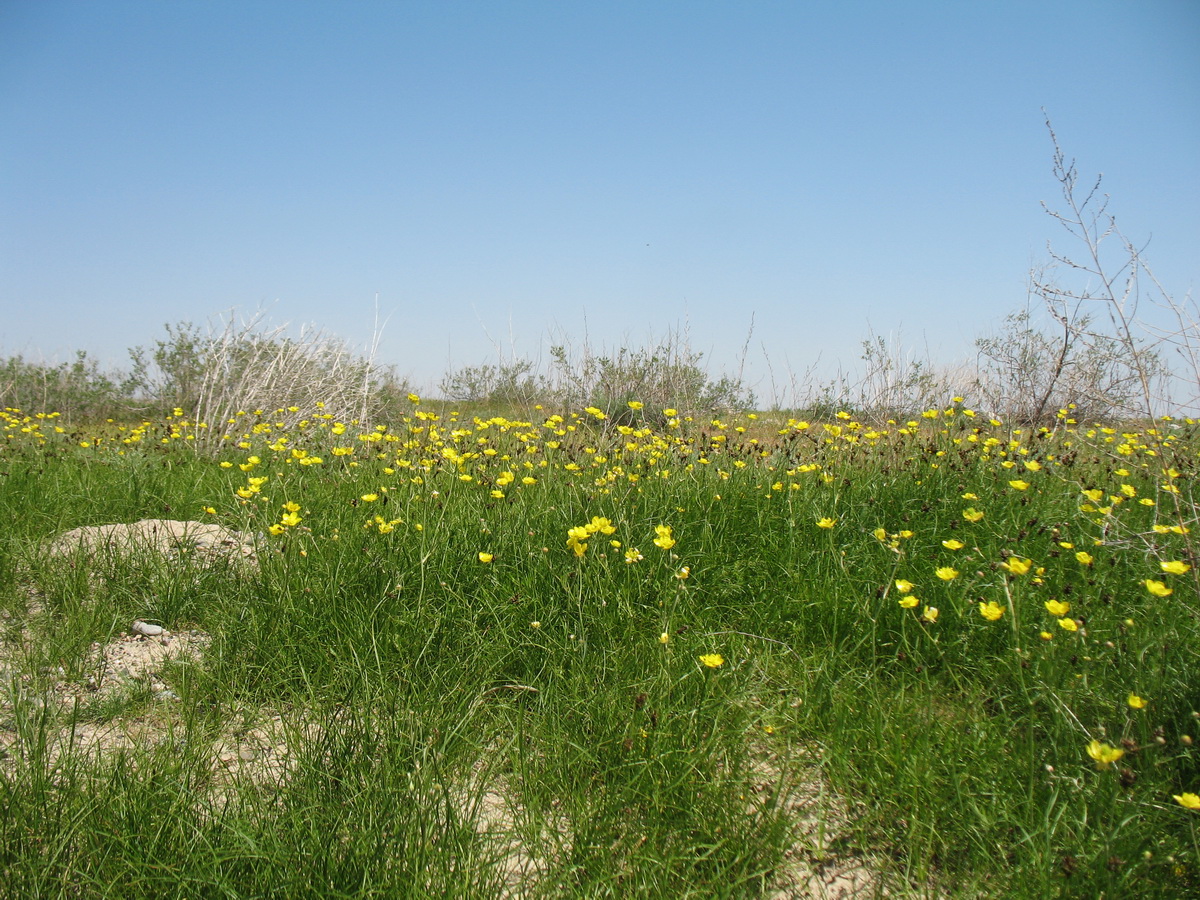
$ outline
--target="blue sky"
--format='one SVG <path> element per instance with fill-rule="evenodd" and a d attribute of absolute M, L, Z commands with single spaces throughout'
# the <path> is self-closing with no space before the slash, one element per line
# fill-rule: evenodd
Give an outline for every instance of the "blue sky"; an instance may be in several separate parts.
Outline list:
<path fill-rule="evenodd" d="M 973 338 L 1025 303 L 1027 271 L 1044 258 L 1047 238 L 1072 250 L 1039 203 L 1057 200 L 1042 107 L 1085 178 L 1101 173 L 1120 227 L 1140 242 L 1165 287 L 1182 298 L 1200 274 L 1200 2 L 1188 0 L 992 2 L 223 2 L 75 2 L 7 0 L 0 9 L 0 350 L 54 361 L 81 349 L 120 365 L 127 347 L 160 337 L 163 324 L 262 310 L 274 323 L 315 324 L 362 346 L 384 320 L 378 356 L 428 386 L 450 368 L 515 354 L 546 360 L 545 346 L 563 339 L 611 349 L 684 328 L 715 370 L 736 365 L 754 320 L 747 372 L 769 400 L 769 376 L 854 365 L 869 328 L 946 362 L 968 355 Z"/>

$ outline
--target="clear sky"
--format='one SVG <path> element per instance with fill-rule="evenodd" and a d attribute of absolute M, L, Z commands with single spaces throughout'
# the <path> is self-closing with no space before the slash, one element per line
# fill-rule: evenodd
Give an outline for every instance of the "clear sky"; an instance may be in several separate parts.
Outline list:
<path fill-rule="evenodd" d="M 378 357 L 428 386 L 450 368 L 516 354 L 545 360 L 548 343 L 564 339 L 612 348 L 685 327 L 715 369 L 735 365 L 753 322 L 748 371 L 770 400 L 768 375 L 853 365 L 869 328 L 947 361 L 967 355 L 973 338 L 1025 303 L 1029 266 L 1044 259 L 1047 238 L 1071 249 L 1039 203 L 1057 200 L 1042 107 L 1085 178 L 1101 173 L 1120 227 L 1141 242 L 1163 284 L 1179 297 L 1197 288 L 1200 265 L 1200 5 L 1196 0 L 998 0 L 994 2 L 611 2 L 340 2 L 0 0 L 0 353 L 61 361 L 78 348 L 120 365 L 127 347 L 161 337 L 164 323 L 264 310 L 273 323 L 315 324 L 362 346 L 384 320 Z"/>

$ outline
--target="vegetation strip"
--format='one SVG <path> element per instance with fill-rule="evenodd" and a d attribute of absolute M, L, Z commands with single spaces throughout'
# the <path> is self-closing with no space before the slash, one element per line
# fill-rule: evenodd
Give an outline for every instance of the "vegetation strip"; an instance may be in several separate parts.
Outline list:
<path fill-rule="evenodd" d="M 4 631 L 0 709 L 0 880 L 14 895 L 161 896 L 799 896 L 886 892 L 894 896 L 1180 896 L 1197 890 L 1200 776 L 1194 743 L 1200 714 L 1195 420 L 1177 419 L 1109 426 L 1082 422 L 1066 407 L 1046 426 L 1013 427 L 955 403 L 872 425 L 842 411 L 818 421 L 781 414 L 696 415 L 631 399 L 619 415 L 603 409 L 484 416 L 431 407 L 416 396 L 390 421 L 340 419 L 322 407 L 233 410 L 228 437 L 195 452 L 209 425 L 184 414 L 95 427 L 8 408 L 0 421 L 0 600 Z M 157 648 L 144 669 L 112 662 L 139 647 Z M 125 523 L 137 541 L 95 540 Z"/>

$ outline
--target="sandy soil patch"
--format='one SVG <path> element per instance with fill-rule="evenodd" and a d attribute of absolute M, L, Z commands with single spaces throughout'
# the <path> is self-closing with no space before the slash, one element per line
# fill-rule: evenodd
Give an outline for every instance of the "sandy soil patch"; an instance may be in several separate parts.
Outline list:
<path fill-rule="evenodd" d="M 213 523 L 159 519 L 147 519 L 132 523 L 120 523 L 76 528 L 61 535 L 48 546 L 53 555 L 65 555 L 81 548 L 90 555 L 104 553 L 158 552 L 168 556 L 193 555 L 214 559 L 223 558 L 239 559 L 252 562 L 256 559 L 257 543 L 253 534 L 232 530 Z"/>

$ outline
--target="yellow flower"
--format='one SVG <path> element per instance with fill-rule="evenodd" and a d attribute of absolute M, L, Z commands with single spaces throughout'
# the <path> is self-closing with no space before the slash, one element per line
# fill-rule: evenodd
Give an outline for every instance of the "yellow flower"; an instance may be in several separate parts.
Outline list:
<path fill-rule="evenodd" d="M 913 583 L 904 579 L 897 579 L 895 582 L 895 586 L 898 591 L 903 594 L 908 594 L 915 588 Z"/>
<path fill-rule="evenodd" d="M 302 518 L 295 512 L 289 512 L 281 516 L 280 523 L 285 526 L 293 527 L 299 524 Z"/>
<path fill-rule="evenodd" d="M 609 535 L 615 532 L 615 527 L 608 518 L 595 516 L 584 528 L 590 533 L 600 533 L 605 535 Z"/>
<path fill-rule="evenodd" d="M 1163 598 L 1172 594 L 1173 590 L 1161 581 L 1146 578 L 1143 582 L 1148 592 L 1153 596 Z"/>
<path fill-rule="evenodd" d="M 1047 600 L 1044 605 L 1047 611 L 1052 615 L 1058 617 L 1064 616 L 1070 611 L 1070 603 L 1058 600 Z"/>
<path fill-rule="evenodd" d="M 1147 701 L 1143 698 L 1136 694 L 1131 692 L 1127 698 L 1127 705 L 1134 709 L 1144 709 L 1147 705 Z"/>
<path fill-rule="evenodd" d="M 993 601 L 979 602 L 979 609 L 982 616 L 989 621 L 996 621 L 1002 617 L 1004 609 Z"/>
<path fill-rule="evenodd" d="M 1124 750 L 1110 746 L 1097 740 L 1092 740 L 1087 747 L 1087 753 L 1096 763 L 1098 768 L 1105 769 L 1124 756 Z"/>
<path fill-rule="evenodd" d="M 1039 633 L 1039 637 L 1043 640 L 1049 641 L 1053 638 L 1053 634 L 1050 632 L 1044 630 Z"/>
<path fill-rule="evenodd" d="M 657 546 L 664 550 L 668 550 L 675 546 L 676 541 L 672 536 L 672 531 L 670 526 L 666 525 L 658 525 L 655 529 L 657 537 L 652 542 Z"/>
<path fill-rule="evenodd" d="M 1162 570 L 1168 574 L 1177 575 L 1182 575 L 1189 571 L 1190 567 L 1188 563 L 1181 561 L 1163 561 L 1160 564 Z"/>
<path fill-rule="evenodd" d="M 668 632 L 664 631 L 660 635 L 658 639 L 659 643 L 664 645 L 668 644 L 670 640 L 670 636 Z"/>
<path fill-rule="evenodd" d="M 1088 489 L 1081 491 L 1083 495 L 1093 502 L 1099 502 L 1103 499 L 1104 493 L 1101 489 Z"/>
<path fill-rule="evenodd" d="M 709 668 L 717 668 L 723 665 L 725 661 L 722 655 L 715 653 L 701 655 L 698 660 L 705 666 Z"/>
<path fill-rule="evenodd" d="M 1021 492 L 1027 490 L 1030 484 L 1022 480 L 1012 480 L 1008 482 L 1010 487 Z"/>
<path fill-rule="evenodd" d="M 1085 551 L 1078 551 L 1075 555 L 1076 559 L 1081 565 L 1088 566 L 1092 565 L 1094 559 L 1091 554 L 1090 554 Z"/>
<path fill-rule="evenodd" d="M 1032 565 L 1032 561 L 1028 559 L 1022 559 L 1017 557 L 1013 557 L 999 566 L 1014 575 L 1022 575 L 1027 574 Z"/>
<path fill-rule="evenodd" d="M 632 410 L 641 410 L 644 405 L 641 401 L 633 400 L 627 402 L 628 407 Z"/>
<path fill-rule="evenodd" d="M 874 530 L 873 534 L 876 539 L 880 541 L 888 541 L 888 534 L 885 528 L 879 527 Z"/>
<path fill-rule="evenodd" d="M 910 594 L 901 598 L 898 602 L 901 607 L 907 609 L 915 608 L 920 602 L 919 598 Z"/>
<path fill-rule="evenodd" d="M 626 551 L 624 556 L 626 564 L 632 564 L 642 560 L 644 557 L 637 548 L 631 548 Z"/>
<path fill-rule="evenodd" d="M 1058 619 L 1058 625 L 1063 629 L 1069 632 L 1076 632 L 1078 629 L 1078 623 L 1073 619 L 1066 617 Z"/>
<path fill-rule="evenodd" d="M 940 579 L 948 582 L 953 580 L 959 576 L 959 571 L 951 567 L 938 567 L 935 572 L 936 576 Z"/>
<path fill-rule="evenodd" d="M 492 562 L 494 558 L 494 554 L 482 551 L 478 553 L 478 558 L 481 563 L 487 564 Z"/>
<path fill-rule="evenodd" d="M 936 622 L 938 618 L 939 612 L 938 608 L 928 606 L 924 608 L 922 615 L 922 620 L 928 623 L 932 624 Z"/>
<path fill-rule="evenodd" d="M 376 493 L 369 493 L 361 495 L 360 500 L 363 502 L 373 502 L 379 500 L 379 495 Z"/>
<path fill-rule="evenodd" d="M 1200 810 L 1200 795 L 1190 792 L 1186 792 L 1180 795 L 1173 795 L 1173 799 L 1183 807 L 1190 810 Z"/>
<path fill-rule="evenodd" d="M 675 577 L 680 580 L 685 580 L 689 578 L 690 574 L 690 569 L 688 566 L 684 566 L 676 573 Z"/>
<path fill-rule="evenodd" d="M 976 523 L 984 517 L 984 513 L 972 507 L 970 507 L 963 511 L 963 518 L 969 522 Z"/>
<path fill-rule="evenodd" d="M 949 550 L 957 550 L 962 549 L 965 545 L 964 543 L 955 539 L 950 539 L 942 542 L 942 545 Z"/>
<path fill-rule="evenodd" d="M 817 527 L 824 529 L 832 529 L 836 523 L 836 518 L 828 517 L 823 517 L 817 521 Z"/>

